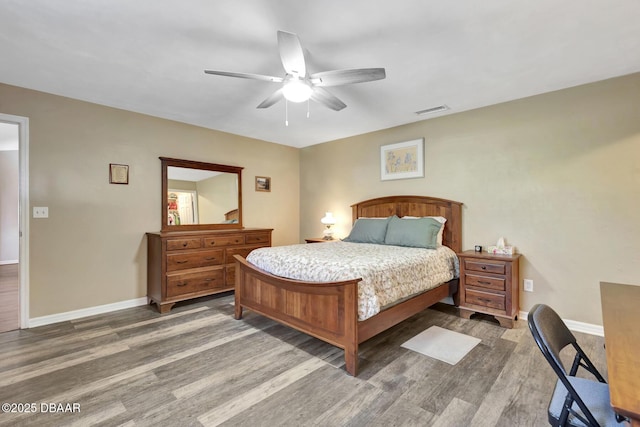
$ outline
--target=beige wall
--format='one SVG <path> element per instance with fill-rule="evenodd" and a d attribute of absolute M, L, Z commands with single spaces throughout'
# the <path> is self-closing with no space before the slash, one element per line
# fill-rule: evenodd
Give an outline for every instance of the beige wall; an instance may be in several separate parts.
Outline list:
<path fill-rule="evenodd" d="M 201 216 L 199 222 L 206 223 L 221 223 L 225 221 L 225 214 L 230 211 L 238 208 L 237 174 L 223 173 L 207 179 L 197 182 L 198 200 L 198 208 Z"/>
<path fill-rule="evenodd" d="M 160 156 L 225 164 L 243 167 L 243 220 L 245 226 L 275 228 L 273 239 L 275 245 L 297 242 L 299 237 L 299 150 L 293 148 L 47 94 L 0 84 L 0 112 L 29 118 L 30 206 L 49 206 L 49 219 L 30 219 L 30 314 L 31 318 L 142 297 L 146 296 L 146 247 L 145 232 L 159 230 L 161 221 Z M 108 180 L 108 163 L 121 163 L 130 165 L 130 185 L 109 185 Z M 253 191 L 255 175 L 272 177 L 274 185 L 270 193 Z"/>
<path fill-rule="evenodd" d="M 624 77 L 398 127 L 306 148 L 301 151 L 301 239 L 322 235 L 320 220 L 326 210 L 337 216 L 336 235 L 343 236 L 349 233 L 351 219 L 350 204 L 375 197 L 398 194 L 429 195 L 463 202 L 463 248 L 470 249 L 476 244 L 491 245 L 502 235 L 522 253 L 521 278 L 534 279 L 534 293 L 521 293 L 521 309 L 526 312 L 536 303 L 543 302 L 554 306 L 563 318 L 601 325 L 599 281 L 640 284 L 640 177 L 640 73 Z M 379 161 L 380 145 L 425 137 L 425 178 L 380 182 Z"/>

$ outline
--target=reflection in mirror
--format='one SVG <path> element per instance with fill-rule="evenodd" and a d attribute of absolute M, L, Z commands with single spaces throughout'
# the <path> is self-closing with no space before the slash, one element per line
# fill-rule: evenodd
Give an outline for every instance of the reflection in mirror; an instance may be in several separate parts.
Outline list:
<path fill-rule="evenodd" d="M 241 221 L 241 168 L 237 167 L 174 159 L 161 158 L 163 163 L 163 198 L 166 202 L 163 211 L 163 229 L 182 230 L 186 229 L 215 228 L 242 228 Z"/>

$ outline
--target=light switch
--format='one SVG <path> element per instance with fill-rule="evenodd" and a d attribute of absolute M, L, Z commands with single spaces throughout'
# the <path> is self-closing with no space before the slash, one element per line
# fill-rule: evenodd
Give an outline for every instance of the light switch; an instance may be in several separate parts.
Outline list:
<path fill-rule="evenodd" d="M 48 218 L 48 207 L 33 207 L 33 218 Z"/>

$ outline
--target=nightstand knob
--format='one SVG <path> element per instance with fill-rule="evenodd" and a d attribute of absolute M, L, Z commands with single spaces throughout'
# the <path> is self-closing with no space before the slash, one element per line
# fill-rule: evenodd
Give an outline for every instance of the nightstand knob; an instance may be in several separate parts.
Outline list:
<path fill-rule="evenodd" d="M 486 270 L 487 267 L 485 266 L 480 267 L 483 269 L 481 270 Z"/>

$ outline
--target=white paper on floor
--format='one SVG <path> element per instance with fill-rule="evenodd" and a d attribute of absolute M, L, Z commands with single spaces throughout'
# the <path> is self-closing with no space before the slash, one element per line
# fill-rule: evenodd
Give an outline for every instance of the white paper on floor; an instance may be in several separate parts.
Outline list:
<path fill-rule="evenodd" d="M 480 339 L 456 332 L 436 326 L 432 326 L 424 331 L 405 342 L 400 346 L 453 365 L 457 364 L 465 355 L 481 342 Z"/>

